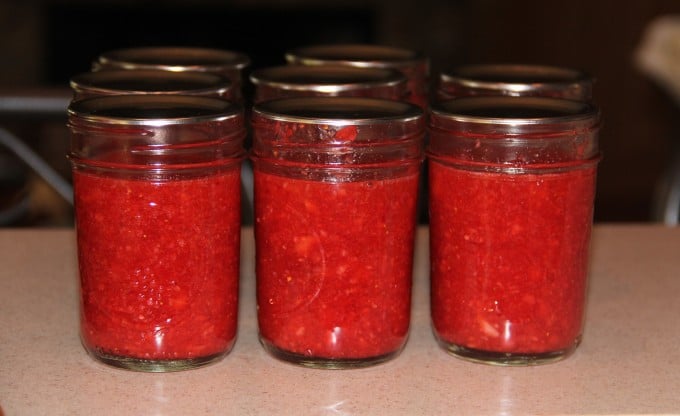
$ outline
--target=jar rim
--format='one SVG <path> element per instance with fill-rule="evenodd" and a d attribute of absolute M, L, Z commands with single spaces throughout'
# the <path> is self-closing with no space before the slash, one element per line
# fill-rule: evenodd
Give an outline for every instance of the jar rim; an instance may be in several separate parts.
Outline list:
<path fill-rule="evenodd" d="M 164 126 L 213 121 L 224 121 L 237 118 L 242 116 L 242 109 L 240 105 L 219 98 L 202 96 L 184 95 L 113 95 L 88 98 L 72 102 L 67 111 L 69 117 L 74 117 L 87 122 L 121 125 L 146 126 Z"/>
<path fill-rule="evenodd" d="M 253 105 L 253 115 L 279 121 L 306 124 L 346 125 L 366 125 L 390 123 L 397 121 L 404 122 L 424 120 L 424 113 L 421 108 L 408 102 L 376 98 L 354 97 L 292 97 L 271 100 Z"/>
<path fill-rule="evenodd" d="M 303 46 L 289 51 L 285 53 L 286 62 L 310 65 L 341 64 L 360 67 L 399 68 L 411 66 L 423 63 L 427 63 L 428 59 L 423 53 L 419 51 L 385 45 L 365 44 L 332 44 Z"/>
<path fill-rule="evenodd" d="M 113 70 L 88 72 L 77 74 L 70 79 L 70 86 L 75 91 L 98 91 L 103 93 L 114 92 L 124 94 L 147 93 L 180 94 L 196 94 L 212 92 L 217 94 L 225 92 L 232 88 L 232 82 L 225 77 L 213 73 L 188 71 L 182 72 L 165 71 L 153 69 L 125 70 L 115 69 Z"/>
<path fill-rule="evenodd" d="M 440 84 L 455 84 L 467 87 L 518 92 L 546 89 L 565 88 L 575 85 L 591 84 L 593 80 L 590 74 L 580 69 L 548 65 L 532 64 L 499 63 L 501 64 L 471 64 L 458 66 L 444 71 L 440 74 Z"/>
<path fill-rule="evenodd" d="M 328 92 L 337 92 L 364 89 L 375 87 L 395 87 L 406 83 L 406 77 L 396 69 L 386 68 L 365 68 L 336 65 L 313 66 L 299 65 L 281 65 L 256 70 L 251 73 L 250 80 L 255 86 L 264 86 L 288 90 Z"/>
<path fill-rule="evenodd" d="M 121 48 L 102 53 L 97 60 L 99 64 L 129 69 L 154 68 L 173 71 L 185 71 L 189 70 L 210 71 L 228 68 L 241 70 L 249 66 L 251 62 L 248 56 L 239 52 L 227 50 L 199 47 L 177 46 L 152 46 L 146 47 Z"/>
<path fill-rule="evenodd" d="M 600 110 L 594 104 L 578 101 L 558 98 L 540 97 L 488 96 L 472 96 L 452 99 L 432 104 L 430 111 L 431 119 L 431 125 L 435 125 L 438 120 L 446 120 L 455 122 L 485 125 L 493 124 L 514 126 L 547 125 L 559 123 L 575 123 L 599 120 Z"/>

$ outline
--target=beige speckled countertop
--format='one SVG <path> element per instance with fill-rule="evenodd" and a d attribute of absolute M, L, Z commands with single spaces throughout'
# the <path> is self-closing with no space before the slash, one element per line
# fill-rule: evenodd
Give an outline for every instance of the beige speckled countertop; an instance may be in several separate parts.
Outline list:
<path fill-rule="evenodd" d="M 408 344 L 400 356 L 382 365 L 359 370 L 322 370 L 301 368 L 275 360 L 266 354 L 257 341 L 254 296 L 253 238 L 250 227 L 243 230 L 242 296 L 239 335 L 233 351 L 220 362 L 200 369 L 175 373 L 139 373 L 111 368 L 93 361 L 80 345 L 78 336 L 77 275 L 73 230 L 0 230 L 0 413 L 6 415 L 218 415 L 281 414 L 305 415 L 584 414 L 680 414 L 680 228 L 646 225 L 597 225 L 593 235 L 590 295 L 583 342 L 575 354 L 561 362 L 535 367 L 508 368 L 474 364 L 447 355 L 435 343 L 429 324 L 428 293 L 427 228 L 419 229 L 415 267 L 412 329 Z"/>

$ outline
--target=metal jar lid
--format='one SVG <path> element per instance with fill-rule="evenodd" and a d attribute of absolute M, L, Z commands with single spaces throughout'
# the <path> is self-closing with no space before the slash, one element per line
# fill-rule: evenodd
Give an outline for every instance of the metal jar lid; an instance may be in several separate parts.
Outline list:
<path fill-rule="evenodd" d="M 284 65 L 256 70 L 251 73 L 250 80 L 254 85 L 293 91 L 309 91 L 325 93 L 337 93 L 381 87 L 397 87 L 406 83 L 405 75 L 395 69 L 383 68 L 363 68 L 332 65 L 328 66 Z"/>
<path fill-rule="evenodd" d="M 106 52 L 100 55 L 95 65 L 123 69 L 156 69 L 170 71 L 187 71 L 220 72 L 228 70 L 241 70 L 250 65 L 250 57 L 238 52 L 218 49 L 191 47 L 138 47 L 134 48 L 119 49 Z"/>
<path fill-rule="evenodd" d="M 422 54 L 416 51 L 389 46 L 365 44 L 330 44 L 328 45 L 315 45 L 297 48 L 287 52 L 285 56 L 287 62 L 295 64 L 316 65 L 338 64 L 359 67 L 388 68 L 395 68 L 399 69 L 428 63 L 427 58 Z"/>
<path fill-rule="evenodd" d="M 398 122 L 418 122 L 424 119 L 423 110 L 416 105 L 400 101 L 369 98 L 341 97 L 298 97 L 294 98 L 284 98 L 263 102 L 253 106 L 253 115 L 279 121 L 308 124 L 345 125 L 366 125 Z"/>
<path fill-rule="evenodd" d="M 458 85 L 463 88 L 492 90 L 520 94 L 533 91 L 537 93 L 547 90 L 559 91 L 579 86 L 586 89 L 585 93 L 589 95 L 593 80 L 589 74 L 581 70 L 563 67 L 541 65 L 519 64 L 470 64 L 456 67 L 440 73 L 440 82 L 441 86 L 452 85 Z"/>
<path fill-rule="evenodd" d="M 196 72 L 176 72 L 156 70 L 111 70 L 82 73 L 71 78 L 70 85 L 76 94 L 93 94 L 102 95 L 125 94 L 165 94 L 210 95 L 222 96 L 232 88 L 232 83 L 226 78 L 215 74 Z"/>
<path fill-rule="evenodd" d="M 154 126 L 158 127 L 235 119 L 242 116 L 242 107 L 238 105 L 219 98 L 181 95 L 113 95 L 95 97 L 72 102 L 68 109 L 68 117 L 76 117 L 80 120 L 86 122 L 119 125 L 127 125 Z"/>

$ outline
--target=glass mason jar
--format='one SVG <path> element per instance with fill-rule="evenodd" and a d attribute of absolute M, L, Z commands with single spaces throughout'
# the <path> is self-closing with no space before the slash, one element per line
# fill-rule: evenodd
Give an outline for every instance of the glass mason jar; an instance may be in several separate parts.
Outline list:
<path fill-rule="evenodd" d="M 74 101 L 95 96 L 112 95 L 129 95 L 144 94 L 212 96 L 230 100 L 234 100 L 234 92 L 232 84 L 227 78 L 216 74 L 197 72 L 177 72 L 154 70 L 111 70 L 107 71 L 88 72 L 75 75 L 70 81 L 70 86 L 74 93 Z"/>
<path fill-rule="evenodd" d="M 176 72 L 184 72 L 189 71 L 206 72 L 224 76 L 231 81 L 235 99 L 240 102 L 243 98 L 243 72 L 250 64 L 250 59 L 247 55 L 233 51 L 218 49 L 194 47 L 184 47 L 169 46 L 165 47 L 137 47 L 112 50 L 102 53 L 92 65 L 92 71 L 117 69 L 128 70 L 160 70 Z"/>
<path fill-rule="evenodd" d="M 264 348 L 274 357 L 303 366 L 323 368 L 348 368 L 374 365 L 393 358 L 402 350 L 409 332 L 412 266 L 418 179 L 423 156 L 424 114 L 420 108 L 409 103 L 381 99 L 345 97 L 297 97 L 263 102 L 254 106 L 252 116 L 254 139 L 251 157 L 254 163 L 256 265 L 259 336 Z"/>
<path fill-rule="evenodd" d="M 581 70 L 571 68 L 543 65 L 521 64 L 471 64 L 456 67 L 441 73 L 438 80 L 435 95 L 436 100 L 441 101 L 468 96 L 492 95 L 517 96 L 538 96 L 568 99 L 578 101 L 588 102 L 592 101 L 592 96 L 594 80 L 591 75 Z"/>
<path fill-rule="evenodd" d="M 327 44 L 302 47 L 288 51 L 285 55 L 285 59 L 289 64 L 312 65 L 338 65 L 368 68 L 388 68 L 397 69 L 407 77 L 407 91 L 405 99 L 425 109 L 428 105 L 428 89 L 430 65 L 428 58 L 417 51 L 381 45 L 361 44 Z"/>
<path fill-rule="evenodd" d="M 86 350 L 96 359 L 107 364 L 132 370 L 157 372 L 181 370 L 202 366 L 220 359 L 231 349 L 236 337 L 240 248 L 240 164 L 244 157 L 242 142 L 245 132 L 241 107 L 224 100 L 210 97 L 177 96 L 119 95 L 91 98 L 73 102 L 68 109 L 69 125 L 72 135 L 70 158 L 72 162 L 78 257 L 81 287 L 81 338 Z"/>
<path fill-rule="evenodd" d="M 535 97 L 467 97 L 433 105 L 429 125 L 430 142 L 427 150 L 430 178 L 431 315 L 435 336 L 442 347 L 454 355 L 473 361 L 504 365 L 526 365 L 546 363 L 564 358 L 575 350 L 581 339 L 585 302 L 589 248 L 596 180 L 596 167 L 600 158 L 598 149 L 599 111 L 591 105 L 569 100 Z"/>
<path fill-rule="evenodd" d="M 255 88 L 253 101 L 257 103 L 277 98 L 312 96 L 322 97 L 327 96 L 363 97 L 402 100 L 406 95 L 406 77 L 400 72 L 395 69 L 365 68 L 342 66 L 320 66 L 284 65 L 264 68 L 253 71 L 250 75 L 250 79 Z"/>

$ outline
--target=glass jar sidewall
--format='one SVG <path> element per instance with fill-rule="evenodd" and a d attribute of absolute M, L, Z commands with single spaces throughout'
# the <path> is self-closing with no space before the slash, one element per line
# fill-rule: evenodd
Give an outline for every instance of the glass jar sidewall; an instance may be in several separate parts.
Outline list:
<path fill-rule="evenodd" d="M 313 165 L 276 159 L 262 158 L 251 155 L 253 170 L 290 178 L 314 181 L 337 183 L 392 179 L 419 173 L 422 165 L 423 159 L 404 160 L 367 166 L 355 165 Z"/>
<path fill-rule="evenodd" d="M 579 160 L 572 160 L 541 164 L 535 163 L 523 164 L 525 163 L 490 163 L 486 161 L 478 161 L 461 159 L 434 154 L 427 152 L 427 159 L 448 167 L 466 171 L 475 172 L 499 173 L 509 175 L 516 175 L 531 174 L 535 175 L 546 174 L 557 174 L 576 170 L 589 169 L 596 169 L 603 156 L 599 153 L 589 159 Z"/>

